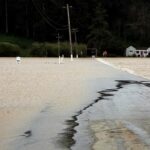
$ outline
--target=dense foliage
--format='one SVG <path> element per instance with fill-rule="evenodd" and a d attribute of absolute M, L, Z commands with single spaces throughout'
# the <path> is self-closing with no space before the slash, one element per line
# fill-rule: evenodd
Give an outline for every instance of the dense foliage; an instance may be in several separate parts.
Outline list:
<path fill-rule="evenodd" d="M 82 43 L 86 43 L 90 47 L 94 47 L 101 51 L 106 49 L 111 53 L 119 55 L 122 55 L 124 50 L 127 46 L 132 45 L 136 47 L 150 47 L 150 33 L 149 35 L 150 27 L 150 1 L 142 0 L 77 0 L 38 0 L 0 0 L 0 33 L 29 38 L 35 41 L 46 42 L 44 41 L 57 42 L 56 35 L 59 32 L 62 36 L 62 41 L 68 41 L 67 18 L 67 14 L 66 9 L 62 8 L 68 3 L 73 6 L 70 9 L 71 24 L 72 28 L 78 28 L 77 38 L 78 42 Z M 74 36 L 72 36 L 74 43 Z"/>
<path fill-rule="evenodd" d="M 60 56 L 64 55 L 66 57 L 70 56 L 70 46 L 68 42 L 60 42 L 60 46 L 58 48 L 58 43 L 44 42 L 35 42 L 31 40 L 19 37 L 12 36 L 0 35 L 0 58 L 1 56 L 8 57 L 15 56 L 19 56 L 28 57 L 26 56 L 33 57 L 58 57 L 60 53 Z M 84 57 L 87 56 L 87 48 L 86 44 L 79 43 L 77 44 L 73 44 L 73 51 L 74 57 L 75 57 L 77 53 L 80 57 Z"/>
<path fill-rule="evenodd" d="M 58 57 L 59 55 L 58 47 L 57 43 L 44 43 L 46 42 L 42 43 L 36 42 L 32 44 L 30 51 L 30 56 L 41 57 Z M 77 44 L 79 45 L 74 46 L 76 45 L 73 46 L 73 50 L 74 58 L 76 54 L 77 54 L 82 57 L 86 56 L 86 52 L 87 48 L 85 44 Z M 70 44 L 69 46 L 68 42 L 61 42 L 60 45 L 60 56 L 64 55 L 66 57 L 70 57 Z"/>
<path fill-rule="evenodd" d="M 0 42 L 0 56 L 3 56 L 7 57 L 20 55 L 20 47 L 18 45 L 9 43 L 10 42 Z"/>

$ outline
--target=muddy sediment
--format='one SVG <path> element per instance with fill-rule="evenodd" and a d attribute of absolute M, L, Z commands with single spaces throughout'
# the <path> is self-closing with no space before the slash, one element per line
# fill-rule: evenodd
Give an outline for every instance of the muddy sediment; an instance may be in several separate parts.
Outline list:
<path fill-rule="evenodd" d="M 100 61 L 102 60 L 103 61 L 107 64 L 112 66 L 113 67 L 120 69 L 124 71 L 126 71 L 130 73 L 135 74 L 135 75 L 143 77 L 147 79 L 150 79 L 150 70 L 149 72 L 150 68 L 150 59 L 148 58 L 130 58 L 125 57 L 123 58 L 109 58 L 97 59 Z"/>
<path fill-rule="evenodd" d="M 105 149 L 110 150 L 118 150 L 122 149 L 125 150 L 129 149 L 138 150 L 147 150 L 148 148 L 138 137 L 134 132 L 127 128 L 121 120 L 117 120 L 113 119 L 115 120 L 109 120 L 93 121 L 90 125 L 92 130 L 93 130 L 95 138 L 95 143 L 90 145 L 92 146 L 88 148 L 98 150 L 99 147 L 101 147 L 101 150 Z M 108 100 L 111 101 L 111 97 L 113 97 L 120 89 L 124 88 L 124 86 L 136 85 L 140 85 L 148 87 L 150 87 L 150 83 L 148 81 L 144 81 L 124 80 L 117 80 L 116 88 L 103 90 L 98 92 L 100 95 L 98 98 L 88 105 L 83 108 L 82 110 L 78 111 L 76 115 L 71 118 L 73 119 L 65 121 L 67 126 L 68 126 L 61 135 L 60 141 L 64 144 L 64 148 L 66 146 L 69 150 L 73 146 L 75 147 L 76 142 L 78 142 L 78 139 L 75 139 L 75 134 L 79 134 L 77 133 L 82 131 L 75 130 L 78 125 L 79 127 L 81 122 L 77 119 L 88 109 L 92 109 L 92 106 L 96 105 L 96 103 L 100 103 L 100 101 Z"/>
<path fill-rule="evenodd" d="M 59 65 L 58 63 L 58 59 L 54 58 L 22 58 L 21 64 L 16 64 L 15 58 L 1 58 L 0 61 L 0 106 L 0 149 L 7 150 L 14 150 L 18 149 L 27 150 L 45 150 L 50 149 L 54 150 L 71 149 L 75 150 L 80 149 L 87 149 L 92 146 L 91 139 L 88 139 L 88 133 L 87 124 L 89 128 L 93 121 L 100 117 L 100 124 L 104 117 L 109 120 L 116 112 L 110 111 L 110 108 L 115 111 L 116 106 L 112 103 L 112 99 L 122 89 L 126 89 L 121 84 L 133 86 L 137 84 L 138 88 L 136 89 L 144 98 L 145 93 L 140 93 L 139 87 L 145 84 L 145 87 L 149 87 L 149 82 L 141 82 L 142 84 L 138 82 L 140 79 L 127 73 L 116 70 L 92 59 L 78 59 L 72 62 L 68 59 L 65 58 L 63 63 Z M 144 108 L 149 106 L 148 100 L 142 102 L 147 105 L 142 108 L 138 106 L 138 110 L 145 114 L 140 117 L 146 116 L 150 116 L 148 110 Z M 126 79 L 126 81 L 124 81 L 116 87 L 114 80 L 122 80 Z M 127 79 L 131 79 L 136 80 L 138 83 L 129 84 Z M 59 135 L 60 143 L 62 144 L 54 143 Z M 78 131 L 82 131 L 86 134 L 81 135 Z M 137 114 L 140 116 L 139 112 L 134 112 Z M 78 144 L 80 148 L 75 148 Z M 146 130 L 149 126 L 145 126 Z M 148 136 L 144 135 L 144 139 Z M 124 110 L 126 108 L 120 107 Z M 89 146 L 82 146 L 85 144 Z M 141 98 L 138 102 L 142 101 Z M 101 91 L 98 93 L 95 91 Z M 148 95 L 146 99 L 149 99 Z M 108 110 L 109 114 L 106 114 Z M 119 104 L 121 103 L 118 99 Z M 139 125 L 138 118 L 137 120 Z M 95 141 L 94 136 L 92 135 Z M 126 105 L 124 100 L 124 104 Z M 124 115 L 122 111 L 122 115 Z"/>

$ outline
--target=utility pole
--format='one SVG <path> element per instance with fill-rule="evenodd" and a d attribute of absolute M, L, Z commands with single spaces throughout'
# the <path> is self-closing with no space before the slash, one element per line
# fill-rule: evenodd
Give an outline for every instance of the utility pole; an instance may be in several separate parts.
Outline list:
<path fill-rule="evenodd" d="M 58 32 L 56 39 L 57 37 L 58 47 L 58 52 L 59 64 L 61 63 L 60 58 L 60 41 L 61 37 Z"/>
<path fill-rule="evenodd" d="M 76 54 L 76 58 L 78 58 L 78 51 L 76 47 L 77 45 L 77 35 L 78 29 L 76 28 L 74 29 L 72 29 L 73 34 L 74 32 L 74 36 L 75 44 L 74 42 L 75 46 Z"/>
<path fill-rule="evenodd" d="M 5 0 L 5 32 L 8 33 L 8 4 L 7 0 Z"/>
<path fill-rule="evenodd" d="M 68 3 L 66 7 L 62 7 L 67 9 L 68 23 L 69 39 L 70 45 L 70 49 L 71 61 L 73 61 L 73 57 L 72 44 L 71 30 L 70 17 L 69 8 L 73 7 L 71 5 L 70 7 Z"/>

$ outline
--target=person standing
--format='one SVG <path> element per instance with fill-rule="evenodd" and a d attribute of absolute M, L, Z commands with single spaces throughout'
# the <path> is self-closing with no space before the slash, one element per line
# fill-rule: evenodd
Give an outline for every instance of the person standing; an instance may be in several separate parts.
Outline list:
<path fill-rule="evenodd" d="M 103 52 L 103 57 L 107 57 L 108 54 L 106 50 L 104 51 Z"/>

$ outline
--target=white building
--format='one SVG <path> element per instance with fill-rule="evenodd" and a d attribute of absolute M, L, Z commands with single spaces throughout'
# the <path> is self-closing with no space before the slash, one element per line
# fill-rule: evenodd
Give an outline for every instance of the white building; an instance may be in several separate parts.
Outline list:
<path fill-rule="evenodd" d="M 150 48 L 147 49 L 147 50 L 150 56 Z"/>
<path fill-rule="evenodd" d="M 130 57 L 128 56 L 134 56 L 135 54 L 136 48 L 132 47 L 134 46 L 129 46 L 131 47 L 126 48 L 126 56 Z"/>
<path fill-rule="evenodd" d="M 126 56 L 128 57 L 132 56 L 131 57 L 133 56 L 140 57 L 146 57 L 150 55 L 150 48 L 149 48 L 146 50 L 141 49 L 137 49 L 132 46 L 131 46 L 127 48 L 126 51 Z"/>

